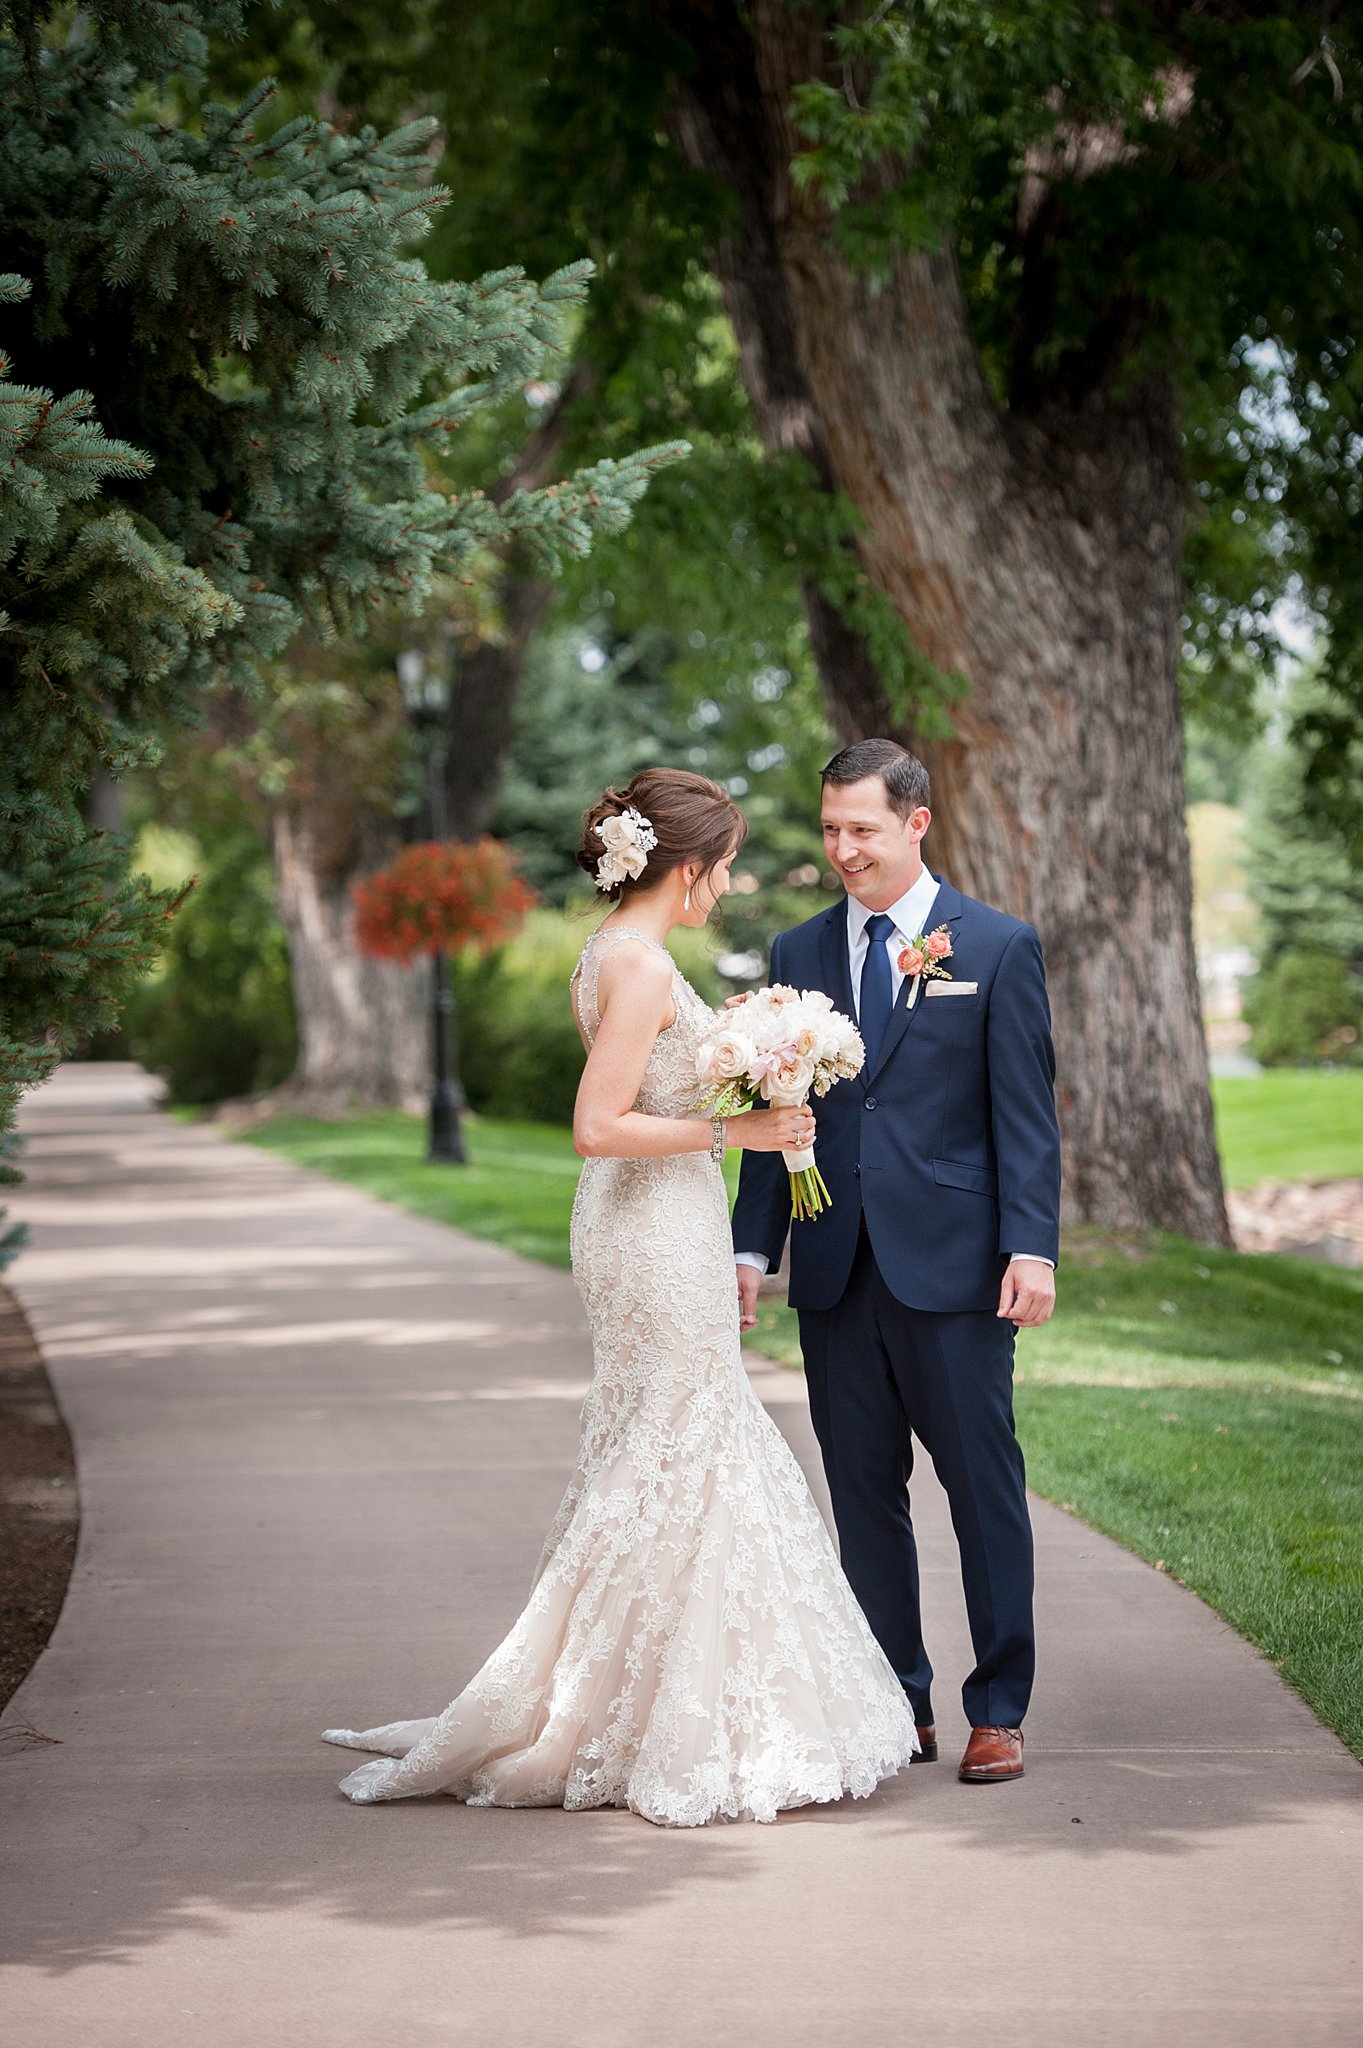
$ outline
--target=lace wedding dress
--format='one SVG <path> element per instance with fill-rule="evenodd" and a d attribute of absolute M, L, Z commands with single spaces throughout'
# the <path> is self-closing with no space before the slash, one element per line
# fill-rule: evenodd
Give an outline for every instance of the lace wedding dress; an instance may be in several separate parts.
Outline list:
<path fill-rule="evenodd" d="M 770 1821 L 783 1808 L 868 1794 L 918 1748 L 910 1706 L 852 1593 L 795 1458 L 752 1390 L 741 1359 L 725 1184 L 707 1152 L 655 1159 L 587 1158 L 572 1214 L 572 1267 L 588 1313 L 596 1356 L 575 1471 L 546 1542 L 526 1610 L 477 1675 L 439 1717 L 326 1733 L 329 1742 L 383 1753 L 340 1781 L 347 1797 L 366 1804 L 443 1791 L 472 1805 L 626 1807 L 660 1825 L 695 1826 L 720 1818 Z M 635 1107 L 658 1116 L 689 1115 L 697 1093 L 694 1054 L 714 1015 L 674 967 L 675 1021 L 659 1034 Z M 613 944 L 656 942 L 618 925 L 590 939 L 573 980 L 578 1016 L 589 1044 L 598 1026 L 597 975 L 601 956 Z"/>

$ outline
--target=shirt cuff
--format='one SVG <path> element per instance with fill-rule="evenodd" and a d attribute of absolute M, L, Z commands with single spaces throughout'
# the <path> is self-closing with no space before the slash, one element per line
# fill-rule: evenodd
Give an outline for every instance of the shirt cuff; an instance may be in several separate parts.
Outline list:
<path fill-rule="evenodd" d="M 747 1265 L 755 1268 L 762 1274 L 766 1274 L 769 1268 L 769 1260 L 766 1255 L 752 1252 L 736 1252 L 735 1257 L 735 1263 L 739 1265 Z"/>
<path fill-rule="evenodd" d="M 1024 1253 L 1014 1253 L 1009 1255 L 1010 1262 L 1016 1259 L 1025 1259 L 1032 1262 L 1041 1263 L 1055 1270 L 1056 1263 L 1053 1259 L 1038 1254 L 1022 1252 Z"/>

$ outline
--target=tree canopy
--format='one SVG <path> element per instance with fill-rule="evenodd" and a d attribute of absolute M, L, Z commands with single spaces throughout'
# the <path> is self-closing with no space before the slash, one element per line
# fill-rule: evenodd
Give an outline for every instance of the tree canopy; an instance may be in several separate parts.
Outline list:
<path fill-rule="evenodd" d="M 449 193 L 430 177 L 434 119 L 343 131 L 306 113 L 271 127 L 267 80 L 226 106 L 203 92 L 210 39 L 239 35 L 242 9 L 231 0 L 98 0 L 90 8 L 0 7 L 0 308 L 5 342 L 0 405 L 12 456 L 0 479 L 0 852 L 1 1114 L 73 1036 L 109 1023 L 130 977 L 146 965 L 173 899 L 120 876 L 118 852 L 83 815 L 83 797 L 97 771 L 114 778 L 155 756 L 159 735 L 214 684 L 258 690 L 263 668 L 299 629 L 354 633 L 393 611 L 420 611 L 435 577 L 512 534 L 547 569 L 624 526 L 655 471 L 683 451 L 676 442 L 606 457 L 560 482 L 502 498 L 433 477 L 430 466 L 471 414 L 546 372 L 592 268 L 582 259 L 538 283 L 505 264 L 471 283 L 435 280 L 412 251 Z"/>
<path fill-rule="evenodd" d="M 1355 537 L 1360 508 L 1359 328 L 1363 318 L 1363 79 L 1357 30 L 1337 7 L 1112 5 L 1097 12 L 1077 0 L 899 0 L 874 10 L 794 9 L 822 74 L 789 80 L 795 135 L 794 180 L 829 205 L 852 261 L 875 270 L 893 249 L 949 246 L 956 252 L 987 382 L 998 406 L 1015 418 L 1082 410 L 1087 398 L 1161 369 L 1176 382 L 1191 506 L 1184 552 L 1183 694 L 1201 721 L 1244 732 L 1286 597 L 1319 620 L 1328 651 L 1322 685 L 1300 725 L 1310 801 L 1342 837 L 1363 844 L 1363 814 L 1348 763 L 1363 717 L 1363 578 Z M 573 350 L 593 371 L 573 406 L 572 436 L 682 431 L 713 455 L 704 489 L 680 474 L 660 495 L 633 546 L 668 524 L 654 576 L 701 606 L 722 598 L 722 523 L 744 518 L 765 573 L 819 576 L 857 629 L 869 630 L 888 703 L 934 732 L 955 691 L 913 649 L 846 546 L 858 522 L 845 502 L 816 493 L 798 456 L 757 482 L 758 449 L 736 362 L 716 376 L 705 277 L 740 211 L 734 189 L 691 166 L 678 146 L 677 94 L 715 62 L 720 8 L 645 0 L 508 1 L 492 13 L 465 0 L 318 7 L 290 0 L 247 19 L 252 62 L 269 53 L 287 89 L 354 109 L 435 107 L 447 126 L 442 170 L 461 200 L 436 226 L 431 260 L 453 273 L 475 271 L 509 246 L 533 270 L 592 253 L 603 276 Z M 518 435 L 514 413 L 502 425 L 504 460 Z"/>
<path fill-rule="evenodd" d="M 1185 673 L 1190 699 L 1206 716 L 1243 716 L 1264 661 L 1275 652 L 1274 601 L 1295 592 L 1326 629 L 1323 687 L 1302 717 L 1316 788 L 1341 823 L 1363 828 L 1346 740 L 1363 711 L 1363 569 L 1357 545 L 1363 451 L 1363 57 L 1356 24 L 1338 7 L 1083 5 L 1057 0 L 978 6 L 974 0 L 933 0 L 836 20 L 831 31 L 843 73 L 802 82 L 794 93 L 797 182 L 828 202 L 854 260 L 876 267 L 890 247 L 955 247 L 985 372 L 996 401 L 1009 415 L 1081 414 L 1091 397 L 1163 373 L 1178 391 L 1189 485 L 1199 507 L 1188 528 Z"/>

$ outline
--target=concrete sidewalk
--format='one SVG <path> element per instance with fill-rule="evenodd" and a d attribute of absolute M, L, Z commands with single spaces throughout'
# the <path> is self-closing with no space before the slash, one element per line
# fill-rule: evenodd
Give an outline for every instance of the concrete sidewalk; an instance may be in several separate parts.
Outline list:
<path fill-rule="evenodd" d="M 936 1489 L 917 1488 L 944 1754 L 863 1802 L 797 1811 L 769 1826 L 663 1833 L 628 1814 L 471 1811 L 445 1800 L 357 1809 L 334 1790 L 347 1761 L 317 1739 L 322 1727 L 439 1710 L 517 1614 L 570 1463 L 590 1356 L 570 1280 L 157 1113 L 135 1068 L 67 1067 L 25 1106 L 29 1177 L 12 1206 L 32 1223 L 32 1246 L 9 1275 L 33 1322 L 77 1446 L 84 1513 L 76 1572 L 54 1640 L 4 1717 L 56 1741 L 3 1744 L 3 2035 L 23 2048 L 414 2048 L 427 2041 L 509 2048 L 815 2048 L 930 2042 L 937 2048 L 1309 2048 L 1363 2041 L 1363 1773 L 1267 1665 L 1190 1595 L 1069 1518 L 1037 1504 L 1042 1665 L 1023 1782 L 993 1789 L 960 1786 L 958 1685 L 968 1660 L 954 1549 Z M 817 1465 L 798 1376 L 767 1368 L 754 1376 L 809 1471 Z"/>

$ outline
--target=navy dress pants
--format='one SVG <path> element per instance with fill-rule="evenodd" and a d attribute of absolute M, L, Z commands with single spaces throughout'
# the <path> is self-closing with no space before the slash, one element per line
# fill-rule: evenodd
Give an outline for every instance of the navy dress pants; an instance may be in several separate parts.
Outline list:
<path fill-rule="evenodd" d="M 798 1312 L 812 1418 L 822 1453 L 845 1572 L 922 1725 L 933 1722 L 932 1671 L 921 1630 L 918 1564 L 908 1489 L 915 1436 L 926 1450 L 947 1495 L 959 1550 L 975 1664 L 961 1691 L 970 1725 L 1019 1727 L 1027 1710 L 1035 1668 L 1032 1534 L 1026 1501 L 1023 1455 L 1015 1434 L 1012 1401 L 1014 1325 L 989 1312 L 933 1313 L 906 1307 L 889 1291 L 863 1231 L 846 1292 L 833 1309 Z"/>

